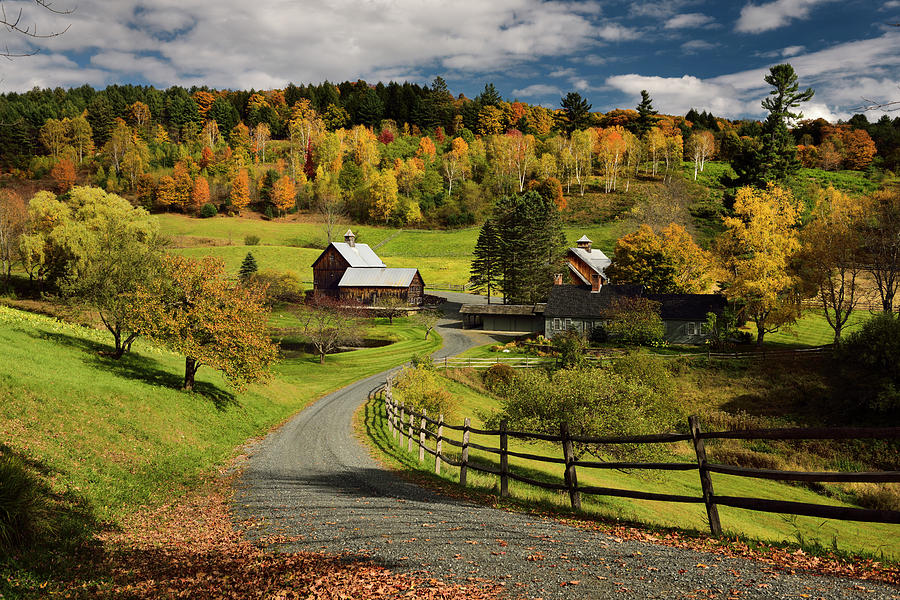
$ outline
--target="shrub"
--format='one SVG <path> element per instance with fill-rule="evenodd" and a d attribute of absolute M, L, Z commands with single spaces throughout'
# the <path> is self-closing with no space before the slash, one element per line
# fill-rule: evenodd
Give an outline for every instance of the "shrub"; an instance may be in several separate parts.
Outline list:
<path fill-rule="evenodd" d="M 425 352 L 413 354 L 410 359 L 410 362 L 413 368 L 420 369 L 434 370 L 434 362 L 430 354 Z"/>
<path fill-rule="evenodd" d="M 252 281 L 266 288 L 266 300 L 271 305 L 279 302 L 290 303 L 301 303 L 304 297 L 303 285 L 298 274 L 292 271 L 262 270 L 252 274 Z"/>
<path fill-rule="evenodd" d="M 835 358 L 846 368 L 855 370 L 861 381 L 868 408 L 875 412 L 889 416 L 892 422 L 896 421 L 900 415 L 900 321 L 891 314 L 882 313 L 866 321 L 860 329 L 849 334 L 838 347 Z"/>
<path fill-rule="evenodd" d="M 28 545 L 48 533 L 51 529 L 49 492 L 34 473 L 30 471 L 24 461 L 14 456 L 0 452 L 0 553 L 6 553 L 14 549 Z"/>
<path fill-rule="evenodd" d="M 665 334 L 665 327 L 659 313 L 659 303 L 642 298 L 623 298 L 613 303 L 613 316 L 606 329 L 610 338 L 625 344 L 648 345 L 662 341 Z"/>
<path fill-rule="evenodd" d="M 215 205 L 211 203 L 207 202 L 202 207 L 199 214 L 200 218 L 209 218 L 213 217 L 217 215 L 218 211 Z"/>
<path fill-rule="evenodd" d="M 516 372 L 514 368 L 505 364 L 497 363 L 488 368 L 482 375 L 482 381 L 489 391 L 494 391 L 500 387 L 508 385 L 516 376 Z"/>
<path fill-rule="evenodd" d="M 425 409 L 430 418 L 436 419 L 438 415 L 443 414 L 446 420 L 452 420 L 451 416 L 455 408 L 456 400 L 446 388 L 446 381 L 441 378 L 434 369 L 421 367 L 412 368 L 408 367 L 403 369 L 395 379 L 393 387 L 396 401 L 401 401 L 414 410 L 418 411 Z"/>
<path fill-rule="evenodd" d="M 245 245 L 249 246 L 253 246 L 258 245 L 260 241 L 260 237 L 258 235 L 250 234 L 244 237 L 244 241 Z"/>
<path fill-rule="evenodd" d="M 558 353 L 560 364 L 562 368 L 570 368 L 579 366 L 583 364 L 585 355 L 586 341 L 580 332 L 573 327 L 553 337 L 553 343 L 554 347 Z"/>

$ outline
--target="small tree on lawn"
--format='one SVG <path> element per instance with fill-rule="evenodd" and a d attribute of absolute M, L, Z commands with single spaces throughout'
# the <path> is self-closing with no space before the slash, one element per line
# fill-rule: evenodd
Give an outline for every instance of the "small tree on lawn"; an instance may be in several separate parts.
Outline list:
<path fill-rule="evenodd" d="M 183 389 L 193 390 L 197 369 L 204 364 L 221 371 L 232 384 L 239 388 L 265 377 L 269 366 L 276 358 L 277 352 L 268 335 L 267 326 L 268 311 L 264 306 L 264 289 L 236 285 L 227 280 L 222 262 L 208 257 L 200 261 L 169 254 L 163 261 L 163 276 L 149 285 L 143 286 L 133 295 L 134 330 L 185 356 L 185 371 Z"/>
<path fill-rule="evenodd" d="M 428 339 L 430 332 L 434 329 L 438 322 L 443 317 L 443 313 L 437 310 L 428 309 L 424 309 L 411 315 L 413 322 L 425 329 L 425 335 L 424 339 Z"/>
<path fill-rule="evenodd" d="M 358 343 L 361 338 L 361 324 L 353 308 L 343 306 L 333 299 L 321 296 L 306 304 L 297 315 L 301 321 L 305 337 L 313 346 L 319 358 L 320 364 L 324 364 L 326 355 L 333 352 L 340 346 Z"/>
<path fill-rule="evenodd" d="M 665 334 L 665 327 L 659 313 L 659 303 L 643 298 L 621 298 L 612 304 L 612 317 L 606 329 L 610 338 L 626 344 L 647 345 L 662 341 Z"/>
<path fill-rule="evenodd" d="M 375 304 L 378 309 L 379 315 L 389 318 L 389 324 L 393 324 L 393 318 L 404 316 L 407 313 L 406 308 L 410 305 L 404 299 L 394 296 L 385 296 L 377 299 Z"/>

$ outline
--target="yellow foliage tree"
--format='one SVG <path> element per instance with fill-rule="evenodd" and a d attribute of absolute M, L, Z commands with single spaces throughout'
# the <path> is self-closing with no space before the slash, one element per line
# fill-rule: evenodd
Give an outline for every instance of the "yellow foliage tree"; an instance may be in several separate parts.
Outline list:
<path fill-rule="evenodd" d="M 397 180 L 393 171 L 386 169 L 372 177 L 369 187 L 369 191 L 371 199 L 371 206 L 370 213 L 372 218 L 385 222 L 389 221 L 398 205 L 398 191 Z"/>
<path fill-rule="evenodd" d="M 723 219 L 726 230 L 717 241 L 718 250 L 723 264 L 726 284 L 725 293 L 729 299 L 738 303 L 744 317 L 757 325 L 757 344 L 763 344 L 765 334 L 776 332 L 781 327 L 795 322 L 800 313 L 798 281 L 791 268 L 791 262 L 800 248 L 798 227 L 800 211 L 799 203 L 789 190 L 770 184 L 764 191 L 744 186 L 737 194 L 734 206 L 735 216 Z"/>
<path fill-rule="evenodd" d="M 274 181 L 272 192 L 272 200 L 275 207 L 282 214 L 294 206 L 296 199 L 296 188 L 293 181 L 287 174 Z"/>
<path fill-rule="evenodd" d="M 249 175 L 247 169 L 239 169 L 235 177 L 231 182 L 231 188 L 229 196 L 232 207 L 239 213 L 250 204 Z"/>

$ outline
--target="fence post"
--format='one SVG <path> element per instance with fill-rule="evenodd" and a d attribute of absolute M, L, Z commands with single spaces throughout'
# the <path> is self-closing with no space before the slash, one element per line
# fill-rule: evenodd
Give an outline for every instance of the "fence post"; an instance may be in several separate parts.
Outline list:
<path fill-rule="evenodd" d="M 466 417 L 464 421 L 464 424 L 461 453 L 461 460 L 459 482 L 461 486 L 465 487 L 467 482 L 467 468 L 469 449 L 469 438 L 470 418 Z"/>
<path fill-rule="evenodd" d="M 413 435 L 413 412 L 411 409 L 409 416 L 407 438 L 408 438 L 407 443 L 407 451 L 412 453 Z"/>
<path fill-rule="evenodd" d="M 506 419 L 500 420 L 500 469 L 501 473 L 500 478 L 500 497 L 504 498 L 509 496 L 508 487 L 508 442 L 507 429 L 508 423 Z"/>
<path fill-rule="evenodd" d="M 564 422 L 560 426 L 565 464 L 564 480 L 569 492 L 571 507 L 577 510 L 581 510 L 581 503 L 580 494 L 578 490 L 577 475 L 575 465 L 573 464 L 575 460 L 573 444 L 570 438 L 568 424 Z"/>
<path fill-rule="evenodd" d="M 400 403 L 400 410 L 399 421 L 397 424 L 397 430 L 395 433 L 395 438 L 397 438 L 398 444 L 402 444 L 403 431 L 403 427 L 405 419 L 405 403 Z"/>
<path fill-rule="evenodd" d="M 425 439 L 426 419 L 427 411 L 424 407 L 422 410 L 421 426 L 419 432 L 419 462 L 424 462 L 425 446 Z"/>
<path fill-rule="evenodd" d="M 441 474 L 441 458 L 442 446 L 443 424 L 444 419 L 443 414 L 439 414 L 439 423 L 437 433 L 436 447 L 435 466 L 435 472 L 438 476 Z"/>
<path fill-rule="evenodd" d="M 714 495 L 712 482 L 710 474 L 707 468 L 707 458 L 703 439 L 700 437 L 701 431 L 699 420 L 697 416 L 689 416 L 689 425 L 697 458 L 704 502 L 706 506 L 711 533 L 716 537 L 721 537 L 722 531 L 717 507 L 714 501 Z"/>

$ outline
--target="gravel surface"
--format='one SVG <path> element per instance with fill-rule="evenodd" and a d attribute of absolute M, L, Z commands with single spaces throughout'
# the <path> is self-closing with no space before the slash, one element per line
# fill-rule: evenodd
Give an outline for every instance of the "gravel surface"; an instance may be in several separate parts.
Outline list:
<path fill-rule="evenodd" d="M 580 530 L 550 519 L 502 511 L 443 496 L 417 486 L 380 467 L 353 433 L 353 415 L 370 393 L 385 380 L 385 373 L 365 379 L 323 398 L 250 449 L 247 465 L 237 487 L 233 505 L 236 517 L 262 523 L 247 534 L 256 538 L 284 535 L 277 549 L 360 554 L 394 569 L 425 573 L 449 581 L 501 581 L 511 598 L 745 598 L 900 599 L 900 588 L 878 583 L 779 571 L 763 563 L 614 537 L 605 533 Z M 440 330 L 446 345 L 435 356 L 454 355 L 470 346 L 489 342 L 486 336 L 460 330 L 448 319 Z M 466 295 L 452 294 L 453 301 L 463 299 Z"/>

